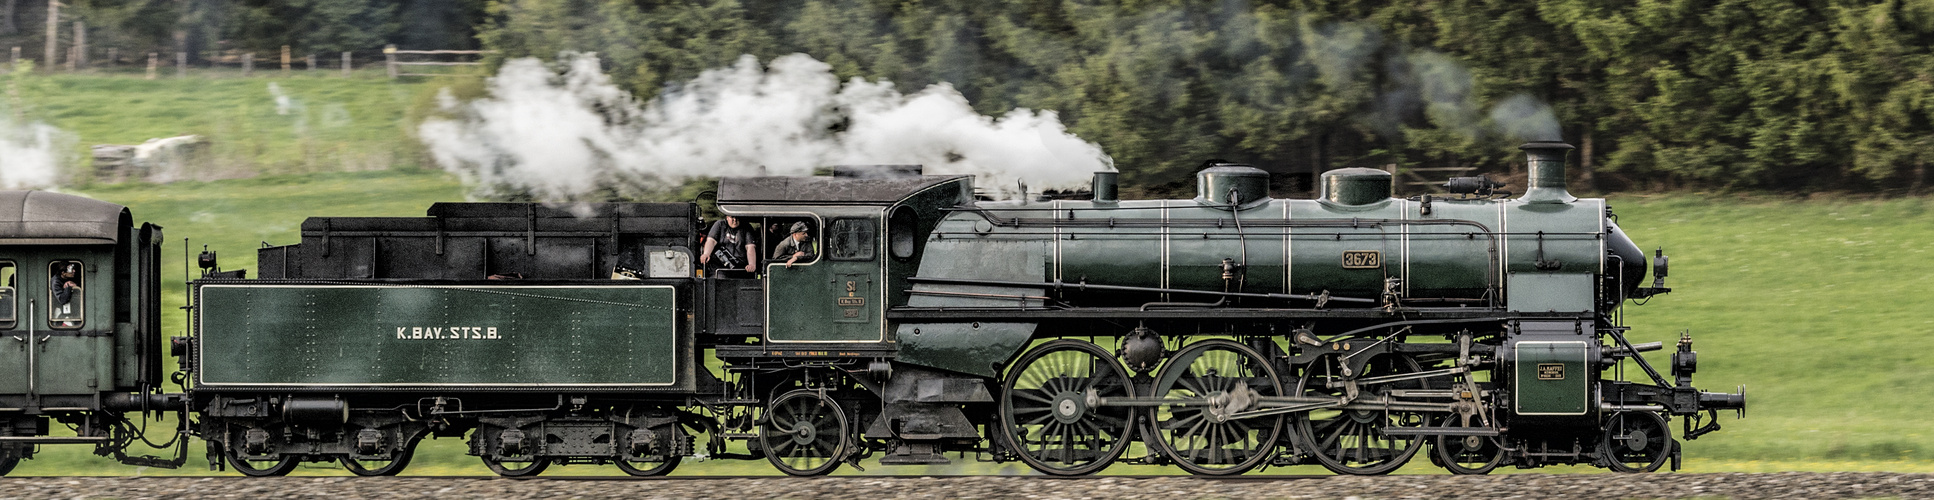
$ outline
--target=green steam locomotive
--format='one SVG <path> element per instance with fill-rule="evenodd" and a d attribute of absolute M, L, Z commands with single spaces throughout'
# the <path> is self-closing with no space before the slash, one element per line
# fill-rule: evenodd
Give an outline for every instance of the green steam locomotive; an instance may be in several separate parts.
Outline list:
<path fill-rule="evenodd" d="M 1574 198 L 1564 188 L 1565 143 L 1528 143 L 1529 189 L 1515 199 L 1485 178 L 1452 178 L 1447 195 L 1394 199 L 1388 172 L 1347 168 L 1322 174 L 1317 200 L 1273 199 L 1265 171 L 1220 163 L 1200 171 L 1193 200 L 1119 200 L 1114 172 L 1098 173 L 1085 199 L 977 200 L 971 176 L 923 176 L 918 166 L 836 166 L 828 176 L 721 179 L 711 243 L 695 203 L 439 203 L 423 218 L 309 218 L 299 243 L 258 249 L 257 277 L 221 269 L 209 253 L 191 286 L 191 335 L 169 339 L 183 393 L 163 392 L 158 289 L 159 227 L 134 227 L 124 207 L 48 193 L 0 193 L 0 248 L 0 333 L 19 345 L 0 353 L 0 472 L 47 444 L 89 443 L 127 463 L 167 467 L 185 462 L 187 439 L 176 441 L 174 458 L 127 456 L 133 443 L 153 444 L 131 414 L 172 411 L 207 447 L 210 466 L 278 476 L 305 462 L 337 462 L 358 475 L 390 475 L 406 469 L 421 439 L 462 438 L 490 471 L 507 476 L 534 476 L 555 465 L 613 466 L 633 475 L 666 475 L 688 458 L 767 460 L 788 475 L 818 475 L 871 458 L 884 465 L 1019 461 L 1047 475 L 1088 475 L 1118 462 L 1175 466 L 1198 475 L 1240 474 L 1260 467 L 1317 464 L 1342 474 L 1384 474 L 1422 454 L 1453 473 L 1485 473 L 1501 465 L 1589 464 L 1621 471 L 1653 471 L 1681 457 L 1679 443 L 1715 431 L 1718 410 L 1744 410 L 1744 394 L 1702 392 L 1690 384 L 1698 363 L 1689 338 L 1680 338 L 1663 373 L 1641 355 L 1667 346 L 1627 341 L 1621 305 L 1668 292 L 1663 252 L 1650 259 L 1620 230 L 1604 200 Z M 49 435 L 50 419 L 72 426 L 74 435 Z"/>

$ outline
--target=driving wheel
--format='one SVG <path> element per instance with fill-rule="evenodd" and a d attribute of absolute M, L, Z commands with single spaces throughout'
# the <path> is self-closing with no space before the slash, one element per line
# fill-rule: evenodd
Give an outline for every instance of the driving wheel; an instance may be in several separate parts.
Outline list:
<path fill-rule="evenodd" d="M 1420 436 L 1385 434 L 1386 429 L 1402 427 L 1423 427 L 1429 419 L 1422 412 L 1391 410 L 1364 406 L 1312 411 L 1297 420 L 1298 436 L 1305 448 L 1326 468 L 1339 474 L 1360 475 L 1382 475 L 1398 469 L 1414 457 L 1425 441 Z M 1419 372 L 1421 368 L 1413 358 L 1399 354 L 1385 353 L 1373 355 L 1357 374 L 1345 373 L 1337 355 L 1327 355 L 1310 365 L 1299 382 L 1297 391 L 1306 397 L 1325 398 L 1341 398 L 1348 395 L 1348 385 L 1356 385 L 1356 401 L 1390 398 L 1393 391 L 1432 389 L 1431 379 L 1413 379 L 1366 383 L 1356 382 Z"/>
<path fill-rule="evenodd" d="M 1131 440 L 1135 411 L 1125 406 L 1094 406 L 1100 399 L 1133 398 L 1133 388 L 1125 371 L 1106 350 L 1087 342 L 1065 339 L 1046 343 L 1028 352 L 1010 368 L 1001 395 L 1001 435 L 1007 445 L 1024 463 L 1041 472 L 1053 475 L 1083 475 L 1102 470 L 1119 457 Z"/>
<path fill-rule="evenodd" d="M 1259 410 L 1259 398 L 1280 396 L 1283 391 L 1275 371 L 1263 356 L 1247 346 L 1229 340 L 1210 340 L 1191 345 L 1175 355 L 1157 376 L 1154 394 L 1164 400 L 1151 414 L 1157 439 L 1152 440 L 1162 454 L 1183 469 L 1197 475 L 1234 475 L 1248 471 L 1272 457 L 1285 416 L 1246 417 L 1241 413 Z"/>

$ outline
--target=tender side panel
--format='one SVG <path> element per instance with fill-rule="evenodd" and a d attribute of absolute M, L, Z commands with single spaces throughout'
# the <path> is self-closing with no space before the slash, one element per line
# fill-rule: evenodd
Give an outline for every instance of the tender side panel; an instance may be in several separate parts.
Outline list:
<path fill-rule="evenodd" d="M 200 345 L 199 382 L 206 386 L 368 386 L 372 387 L 517 386 L 666 387 L 678 385 L 688 367 L 679 366 L 683 343 L 676 322 L 676 293 L 672 286 L 336 286 L 314 285 L 207 285 L 199 288 Z"/>

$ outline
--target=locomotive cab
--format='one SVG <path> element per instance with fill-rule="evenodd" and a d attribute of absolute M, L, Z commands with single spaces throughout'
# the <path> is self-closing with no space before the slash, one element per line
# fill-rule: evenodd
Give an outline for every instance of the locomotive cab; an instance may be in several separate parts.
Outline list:
<path fill-rule="evenodd" d="M 885 312 L 892 305 L 905 303 L 907 279 L 919 266 L 919 248 L 947 209 L 971 201 L 971 176 L 921 176 L 917 166 L 843 166 L 834 168 L 831 176 L 730 178 L 720 180 L 719 211 L 756 227 L 760 279 L 754 280 L 732 273 L 717 273 L 706 280 L 716 306 L 709 318 L 711 332 L 722 335 L 751 335 L 762 339 L 765 346 L 839 344 L 863 350 L 889 349 Z M 807 228 L 808 238 L 799 246 L 814 255 L 787 265 L 785 256 L 772 254 L 799 224 Z"/>

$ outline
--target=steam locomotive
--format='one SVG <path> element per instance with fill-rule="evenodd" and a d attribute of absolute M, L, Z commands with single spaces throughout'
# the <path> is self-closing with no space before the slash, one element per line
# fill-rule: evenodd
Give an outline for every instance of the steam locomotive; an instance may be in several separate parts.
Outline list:
<path fill-rule="evenodd" d="M 190 282 L 190 335 L 162 340 L 159 285 L 161 231 L 117 205 L 46 192 L 0 192 L 0 366 L 0 474 L 49 444 L 89 444 L 125 463 L 167 467 L 185 463 L 188 440 L 154 444 L 136 417 L 168 412 L 206 446 L 210 464 L 254 476 L 284 475 L 303 462 L 336 462 L 359 476 L 402 472 L 424 438 L 458 438 L 497 475 L 530 477 L 554 465 L 612 465 L 633 475 L 666 475 L 687 458 L 766 460 L 788 475 L 819 475 L 875 457 L 883 465 L 1017 460 L 1047 475 L 1088 475 L 1118 462 L 1171 465 L 1198 475 L 1240 474 L 1259 467 L 1318 464 L 1341 474 L 1384 474 L 1422 454 L 1453 473 L 1482 474 L 1502 465 L 1587 464 L 1626 472 L 1679 466 L 1680 443 L 1719 429 L 1717 412 L 1745 409 L 1744 395 L 1696 390 L 1692 339 L 1681 336 L 1663 373 L 1640 355 L 1666 346 L 1628 341 L 1621 305 L 1668 292 L 1663 252 L 1650 259 L 1620 230 L 1604 200 L 1575 198 L 1564 189 L 1565 143 L 1528 143 L 1529 189 L 1516 199 L 1485 178 L 1453 178 L 1448 195 L 1393 199 L 1391 175 L 1375 169 L 1341 169 L 1322 174 L 1316 200 L 1273 199 L 1265 171 L 1229 163 L 1203 169 L 1192 200 L 1119 200 L 1114 172 L 1096 173 L 1088 199 L 977 200 L 971 176 L 922 176 L 918 166 L 835 166 L 829 176 L 721 179 L 716 204 L 751 241 L 753 270 L 703 268 L 704 226 L 695 203 L 438 203 L 422 218 L 308 218 L 298 243 L 260 248 L 254 279 L 202 255 L 202 278 Z M 779 260 L 763 254 L 785 237 L 809 252 Z M 174 457 L 129 456 L 135 443 L 175 451 Z M 53 436 L 50 421 L 75 430 Z M 170 355 L 180 367 L 162 378 Z"/>

